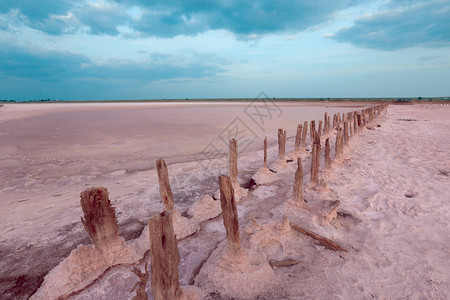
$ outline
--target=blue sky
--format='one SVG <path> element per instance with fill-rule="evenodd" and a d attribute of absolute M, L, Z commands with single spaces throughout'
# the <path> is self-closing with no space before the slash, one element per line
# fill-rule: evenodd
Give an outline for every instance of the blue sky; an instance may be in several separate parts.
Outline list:
<path fill-rule="evenodd" d="M 16 99 L 21 100 L 45 98 L 75 100 L 255 97 L 262 91 L 271 97 L 387 97 L 450 96 L 450 0 L 388 0 L 380 1 L 358 0 L 256 0 L 252 1 L 216 0 L 205 1 L 185 0 L 146 1 L 142 0 L 81 1 L 63 0 L 0 0 L 0 99 Z"/>

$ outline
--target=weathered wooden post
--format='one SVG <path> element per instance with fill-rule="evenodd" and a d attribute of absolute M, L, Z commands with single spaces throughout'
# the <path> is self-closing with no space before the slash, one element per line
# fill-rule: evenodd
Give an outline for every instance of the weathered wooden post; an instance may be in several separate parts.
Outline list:
<path fill-rule="evenodd" d="M 336 129 L 337 129 L 337 116 L 335 113 L 333 116 L 333 128 Z"/>
<path fill-rule="evenodd" d="M 313 142 L 315 133 L 316 133 L 315 124 L 315 120 L 312 120 L 310 123 L 310 134 L 311 142 Z"/>
<path fill-rule="evenodd" d="M 306 145 L 306 138 L 307 134 L 308 122 L 306 121 L 305 120 L 303 125 L 302 140 L 302 148 L 305 149 Z"/>
<path fill-rule="evenodd" d="M 169 179 L 167 167 L 165 161 L 161 158 L 159 158 L 156 162 L 156 166 L 158 175 L 159 185 L 160 194 L 163 201 L 164 209 L 165 211 L 174 209 L 174 200 L 173 196 L 169 182 Z"/>
<path fill-rule="evenodd" d="M 298 124 L 297 129 L 295 141 L 295 148 L 294 146 L 295 152 L 298 152 L 299 150 L 300 145 L 301 141 L 302 127 L 302 125 L 300 124 Z"/>
<path fill-rule="evenodd" d="M 329 132 L 328 117 L 328 115 L 326 111 L 324 114 L 324 122 L 323 135 L 327 134 Z"/>
<path fill-rule="evenodd" d="M 264 144 L 264 167 L 267 168 L 267 137 L 265 137 Z"/>
<path fill-rule="evenodd" d="M 358 131 L 357 120 L 357 113 L 354 113 L 353 117 L 354 129 L 354 133 L 355 135 Z"/>
<path fill-rule="evenodd" d="M 112 207 L 109 198 L 109 193 L 105 187 L 92 187 L 80 193 L 80 202 L 84 215 L 81 219 L 83 225 L 91 240 L 97 249 L 102 249 L 109 242 L 118 239 L 118 223 L 115 214 L 115 208 Z"/>
<path fill-rule="evenodd" d="M 237 167 L 238 161 L 238 157 L 237 140 L 232 138 L 229 142 L 229 175 L 233 183 L 237 183 L 238 182 L 237 178 L 238 174 L 238 165 Z"/>
<path fill-rule="evenodd" d="M 348 121 L 346 121 L 348 120 L 344 121 L 344 131 L 343 135 L 344 143 L 346 146 L 348 143 L 349 138 L 348 129 Z"/>
<path fill-rule="evenodd" d="M 339 126 L 336 137 L 335 152 L 335 158 L 338 159 L 342 157 L 342 144 L 343 140 L 342 136 L 343 134 L 341 126 L 340 128 Z"/>
<path fill-rule="evenodd" d="M 286 131 L 282 129 L 278 129 L 278 136 L 279 154 L 279 159 L 284 159 L 285 157 L 285 153 L 286 135 Z"/>
<path fill-rule="evenodd" d="M 311 168 L 311 175 L 310 182 L 317 184 L 319 183 L 319 174 L 320 154 L 320 139 L 316 133 L 315 136 L 312 149 Z"/>
<path fill-rule="evenodd" d="M 294 194 L 294 199 L 295 203 L 299 206 L 303 206 L 304 202 L 303 195 L 303 171 L 302 166 L 301 159 L 302 158 L 298 157 L 297 162 L 298 167 L 296 171 L 295 176 L 293 188 Z"/>
<path fill-rule="evenodd" d="M 220 199 L 222 211 L 223 221 L 226 231 L 228 246 L 229 251 L 234 254 L 239 254 L 241 250 L 240 236 L 239 231 L 238 217 L 237 210 L 235 202 L 234 193 L 230 177 L 223 175 L 219 176 L 220 195 Z"/>
<path fill-rule="evenodd" d="M 181 295 L 181 291 L 179 287 L 179 274 L 178 269 L 180 256 L 178 250 L 176 238 L 173 227 L 173 212 L 169 210 L 156 215 L 149 219 L 150 248 L 151 266 L 151 281 L 153 296 L 154 300 L 178 299 Z"/>
<path fill-rule="evenodd" d="M 329 138 L 327 138 L 325 142 L 325 168 L 327 169 L 331 168 L 330 150 L 330 147 Z"/>
<path fill-rule="evenodd" d="M 322 134 L 322 129 L 323 121 L 321 120 L 319 120 L 319 123 L 317 132 L 319 136 L 319 139 Z"/>

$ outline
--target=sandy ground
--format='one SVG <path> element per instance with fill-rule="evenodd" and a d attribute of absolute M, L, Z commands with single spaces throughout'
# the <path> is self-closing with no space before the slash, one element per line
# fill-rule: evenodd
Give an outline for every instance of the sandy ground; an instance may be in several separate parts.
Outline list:
<path fill-rule="evenodd" d="M 334 164 L 331 172 L 322 172 L 323 186 L 317 190 L 305 186 L 304 194 L 310 208 L 321 201 L 342 201 L 336 220 L 324 224 L 315 214 L 306 214 L 308 209 L 288 211 L 292 220 L 340 243 L 349 252 L 335 252 L 327 249 L 313 241 L 281 226 L 287 200 L 292 197 L 293 167 L 289 166 L 275 177 L 273 182 L 259 186 L 253 186 L 248 196 L 238 205 L 243 243 L 244 247 L 257 249 L 268 258 L 301 260 L 298 265 L 287 267 L 274 267 L 275 280 L 270 289 L 256 289 L 256 296 L 243 290 L 241 294 L 260 299 L 395 299 L 399 298 L 418 299 L 450 299 L 449 229 L 450 171 L 450 105 L 390 105 L 386 115 L 377 120 L 375 130 L 366 129 L 353 138 L 345 150 L 345 158 L 342 162 Z M 40 270 L 50 269 L 80 243 L 89 243 L 78 222 L 60 224 L 65 220 L 71 220 L 72 213 L 61 217 L 56 224 L 49 224 L 50 229 L 60 228 L 56 235 L 43 231 L 34 232 L 35 238 L 24 237 L 28 244 L 19 243 L 17 248 L 7 240 L 2 241 L 0 250 L 2 255 L 1 268 L 11 274 L 10 279 L 3 274 L 0 283 L 9 287 L 1 296 L 6 299 L 16 296 L 26 298 L 27 292 L 41 284 L 42 274 L 34 274 L 32 267 L 39 261 Z M 203 267 L 210 267 L 209 256 L 216 257 L 224 236 L 222 221 L 219 217 L 202 223 L 200 232 L 179 242 L 180 256 L 180 282 L 184 285 L 192 284 L 204 286 L 207 299 L 228 299 L 220 289 L 213 289 L 196 277 Z M 131 290 L 137 279 L 129 266 L 118 266 L 107 270 L 90 286 L 72 296 L 71 299 L 132 299 Z M 119 223 L 128 230 L 121 232 L 130 242 L 142 232 L 142 221 L 125 224 L 120 220 L 140 220 L 162 209 L 157 206 L 140 210 L 130 204 L 120 206 L 127 194 L 122 194 L 112 202 L 121 213 Z M 148 194 L 148 186 L 152 186 L 150 195 L 157 194 L 155 176 L 140 172 L 124 178 L 117 179 L 122 192 Z M 255 172 L 255 166 L 262 166 L 262 152 L 258 151 L 242 155 L 239 161 L 241 183 Z M 203 193 L 212 195 L 218 186 L 208 174 L 200 174 L 198 184 L 203 187 Z M 183 174 L 187 171 L 200 171 L 195 163 L 168 165 L 171 174 Z M 58 201 L 51 201 L 50 208 L 30 203 L 30 214 L 37 210 L 58 211 Z M 309 180 L 309 151 L 303 153 L 305 182 Z M 188 192 L 180 185 L 172 184 L 175 196 Z M 29 253 L 29 260 L 16 261 L 17 253 Z M 68 207 L 81 215 L 76 198 Z M 17 207 L 26 200 L 0 204 L 7 207 Z M 215 163 L 216 173 L 225 168 L 226 161 Z M 273 146 L 268 153 L 272 162 L 278 154 Z M 132 194 L 142 207 L 148 206 L 147 198 L 140 200 Z M 53 252 L 58 254 L 54 260 L 41 258 Z M 292 150 L 293 139 L 289 138 L 287 150 Z M 111 183 L 111 178 L 100 180 L 96 179 L 101 183 Z M 14 223 L 14 217 L 10 217 L 5 225 Z M 52 223 L 43 213 L 41 220 Z M 175 203 L 178 208 L 187 207 L 182 203 Z M 146 290 L 151 296 L 151 288 L 149 283 Z M 66 249 L 64 253 L 57 253 L 60 248 Z M 173 179 L 187 180 L 180 176 Z M 149 258 L 145 256 L 140 265 Z M 254 225 L 251 217 L 259 224 Z"/>

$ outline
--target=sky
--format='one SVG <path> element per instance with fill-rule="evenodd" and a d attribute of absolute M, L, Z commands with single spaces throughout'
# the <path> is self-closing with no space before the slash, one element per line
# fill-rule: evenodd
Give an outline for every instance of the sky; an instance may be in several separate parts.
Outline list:
<path fill-rule="evenodd" d="M 253 98 L 263 92 L 270 97 L 328 98 L 403 97 L 429 97 L 450 96 L 450 0 L 371 0 L 255 0 L 251 1 L 219 0 L 109 0 L 0 0 L 0 99 L 31 100 L 35 99 L 98 100 L 197 98 Z"/>

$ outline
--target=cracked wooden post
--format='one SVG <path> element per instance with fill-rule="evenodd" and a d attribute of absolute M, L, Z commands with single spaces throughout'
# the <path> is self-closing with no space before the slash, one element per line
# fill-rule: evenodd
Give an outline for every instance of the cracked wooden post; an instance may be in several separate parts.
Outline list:
<path fill-rule="evenodd" d="M 293 188 L 294 194 L 294 200 L 297 205 L 301 206 L 305 203 L 303 197 L 303 171 L 302 166 L 301 159 L 302 158 L 298 157 L 297 162 L 298 167 L 296 171 L 295 176 Z"/>
<path fill-rule="evenodd" d="M 326 111 L 324 114 L 324 122 L 323 135 L 327 134 L 328 132 L 328 115 Z"/>
<path fill-rule="evenodd" d="M 118 239 L 118 223 L 115 214 L 115 208 L 111 206 L 109 198 L 109 193 L 105 187 L 92 187 L 80 193 L 80 202 L 84 215 L 81 220 L 84 227 L 94 245 L 97 249 L 101 249 L 110 241 Z"/>
<path fill-rule="evenodd" d="M 315 120 L 312 120 L 310 123 L 310 134 L 311 142 L 315 141 L 314 140 L 314 136 L 316 132 L 315 125 Z"/>
<path fill-rule="evenodd" d="M 181 291 L 179 287 L 179 272 L 178 270 L 180 257 L 177 244 L 176 238 L 173 227 L 173 212 L 169 210 L 156 215 L 149 219 L 150 250 L 151 266 L 151 281 L 153 297 L 155 300 L 178 299 L 181 295 Z"/>
<path fill-rule="evenodd" d="M 315 136 L 312 149 L 311 166 L 311 175 L 310 182 L 317 184 L 319 183 L 319 174 L 320 154 L 320 139 L 319 137 L 316 133 Z"/>
<path fill-rule="evenodd" d="M 343 125 L 344 125 L 344 131 L 343 135 L 344 143 L 346 146 L 348 143 L 349 138 L 348 129 L 348 121 L 346 120 Z"/>
<path fill-rule="evenodd" d="M 284 159 L 285 157 L 285 153 L 286 135 L 286 131 L 282 129 L 278 129 L 278 136 L 279 154 L 279 159 Z"/>
<path fill-rule="evenodd" d="M 302 148 L 305 149 L 306 145 L 306 139 L 308 126 L 308 122 L 306 120 L 303 125 L 302 138 Z"/>
<path fill-rule="evenodd" d="M 298 124 L 297 129 L 295 141 L 295 148 L 294 146 L 295 152 L 298 152 L 299 150 L 300 145 L 301 141 L 302 127 L 302 125 L 300 124 Z"/>
<path fill-rule="evenodd" d="M 337 129 L 337 116 L 335 113 L 333 116 L 333 128 L 336 129 Z"/>
<path fill-rule="evenodd" d="M 233 183 L 237 183 L 238 182 L 237 178 L 238 174 L 238 157 L 237 140 L 232 138 L 229 142 L 229 175 Z"/>
<path fill-rule="evenodd" d="M 156 162 L 157 174 L 158 172 L 159 188 L 160 194 L 163 202 L 164 208 L 165 211 L 174 209 L 174 200 L 169 181 L 169 179 L 167 167 L 165 161 L 161 158 L 159 158 Z"/>
<path fill-rule="evenodd" d="M 343 141 L 342 136 L 343 134 L 341 126 L 340 128 L 339 126 L 336 137 L 335 152 L 335 159 L 340 159 L 342 156 L 342 143 Z"/>
<path fill-rule="evenodd" d="M 265 137 L 264 144 L 264 167 L 267 168 L 267 137 Z"/>
<path fill-rule="evenodd" d="M 319 136 L 319 138 L 321 137 L 322 133 L 322 129 L 323 121 L 321 120 L 319 120 L 319 123 L 317 132 Z"/>
<path fill-rule="evenodd" d="M 356 134 L 358 132 L 357 123 L 357 114 L 356 111 L 353 115 L 353 121 L 354 127 L 353 134 Z"/>
<path fill-rule="evenodd" d="M 327 169 L 331 168 L 330 150 L 330 147 L 329 138 L 327 138 L 325 142 L 325 168 Z"/>
<path fill-rule="evenodd" d="M 223 221 L 226 231 L 228 246 L 229 251 L 234 254 L 239 254 L 241 247 L 239 230 L 238 217 L 237 210 L 235 202 L 234 193 L 230 177 L 223 175 L 219 176 L 220 195 L 220 199 L 222 211 Z"/>

